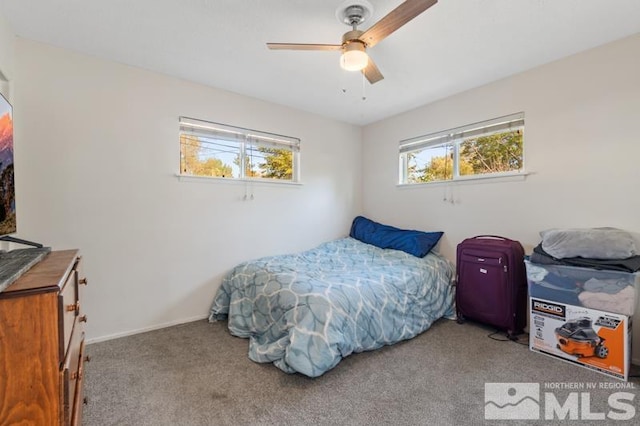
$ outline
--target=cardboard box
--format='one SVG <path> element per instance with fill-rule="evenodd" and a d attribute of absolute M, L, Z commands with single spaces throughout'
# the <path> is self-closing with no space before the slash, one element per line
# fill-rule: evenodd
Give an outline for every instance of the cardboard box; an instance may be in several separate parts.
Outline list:
<path fill-rule="evenodd" d="M 624 315 L 550 301 L 531 297 L 530 302 L 530 349 L 607 375 L 622 380 L 627 381 L 630 367 L 632 318 Z"/>

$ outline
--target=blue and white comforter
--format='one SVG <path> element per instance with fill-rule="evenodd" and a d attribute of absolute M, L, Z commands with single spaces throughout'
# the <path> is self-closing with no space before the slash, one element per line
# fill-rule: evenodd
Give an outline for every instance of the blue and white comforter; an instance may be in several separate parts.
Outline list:
<path fill-rule="evenodd" d="M 421 259 L 401 251 L 377 248 L 352 238 L 345 238 L 323 244 L 314 249 L 297 254 L 268 257 L 240 264 L 225 277 L 213 303 L 209 321 L 228 319 L 230 334 L 250 339 L 249 358 L 257 362 L 271 362 L 287 373 L 299 372 L 311 377 L 316 377 L 336 366 L 342 358 L 354 352 L 368 351 L 414 337 L 429 328 L 434 321 L 442 317 L 454 317 L 452 280 L 453 270 L 451 263 L 434 252 Z"/>

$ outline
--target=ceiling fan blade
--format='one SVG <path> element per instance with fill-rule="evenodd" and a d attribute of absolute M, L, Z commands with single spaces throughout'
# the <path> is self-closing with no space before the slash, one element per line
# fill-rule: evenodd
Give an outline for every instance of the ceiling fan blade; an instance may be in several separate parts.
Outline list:
<path fill-rule="evenodd" d="M 359 37 L 369 48 L 373 46 L 417 16 L 435 4 L 438 0 L 407 0 L 376 23 Z"/>
<path fill-rule="evenodd" d="M 292 43 L 267 43 L 267 47 L 272 50 L 322 50 L 326 51 L 339 50 L 342 48 L 342 45 L 326 44 L 314 44 Z"/>
<path fill-rule="evenodd" d="M 384 78 L 383 76 L 371 58 L 369 56 L 367 65 L 362 71 L 362 72 L 369 82 L 370 84 L 374 84 Z"/>

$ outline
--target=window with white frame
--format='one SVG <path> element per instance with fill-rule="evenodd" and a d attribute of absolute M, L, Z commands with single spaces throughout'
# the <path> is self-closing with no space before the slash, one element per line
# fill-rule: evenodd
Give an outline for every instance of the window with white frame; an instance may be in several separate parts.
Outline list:
<path fill-rule="evenodd" d="M 401 141 L 399 145 L 399 184 L 414 184 L 488 177 L 500 177 L 524 172 L 523 138 L 524 134 L 524 113 L 519 113 Z"/>
<path fill-rule="evenodd" d="M 180 176 L 198 176 L 237 179 L 247 179 L 298 182 L 300 140 L 296 138 L 184 117 L 180 117 Z"/>

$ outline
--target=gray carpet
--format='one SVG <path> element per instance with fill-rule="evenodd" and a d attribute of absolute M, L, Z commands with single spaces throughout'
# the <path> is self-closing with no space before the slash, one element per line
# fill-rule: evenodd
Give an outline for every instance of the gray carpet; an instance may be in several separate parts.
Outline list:
<path fill-rule="evenodd" d="M 270 364 L 256 364 L 247 358 L 248 341 L 229 335 L 225 323 L 210 324 L 203 320 L 160 330 L 90 345 L 88 351 L 92 358 L 86 369 L 85 393 L 89 400 L 84 412 L 85 425 L 409 425 L 448 425 L 489 424 L 484 419 L 484 382 L 537 382 L 544 392 L 545 383 L 623 383 L 597 373 L 528 351 L 528 347 L 511 342 L 499 342 L 486 337 L 493 330 L 469 323 L 462 325 L 443 319 L 417 338 L 375 351 L 349 356 L 331 371 L 316 379 L 286 374 Z M 591 413 L 608 412 L 607 397 L 617 390 L 599 389 L 591 392 Z M 633 403 L 638 408 L 640 381 L 632 378 L 634 389 L 625 391 L 636 394 Z M 558 401 L 563 402 L 571 390 L 552 390 Z M 502 424 L 519 424 L 512 420 Z M 570 425 L 581 421 L 565 421 Z"/>

